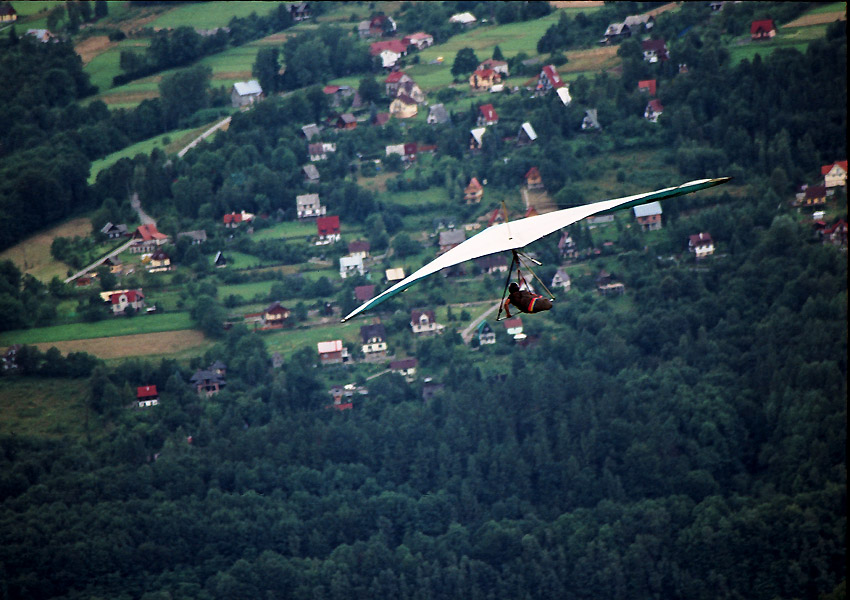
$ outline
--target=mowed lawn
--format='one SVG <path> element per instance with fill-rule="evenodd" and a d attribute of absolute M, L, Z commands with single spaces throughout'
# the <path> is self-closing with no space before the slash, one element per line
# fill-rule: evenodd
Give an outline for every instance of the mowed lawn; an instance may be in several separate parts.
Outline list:
<path fill-rule="evenodd" d="M 808 46 L 813 40 L 824 39 L 828 25 L 824 24 L 814 24 L 816 25 L 783 28 L 779 26 L 777 35 L 773 39 L 755 42 L 749 40 L 748 36 L 742 38 L 738 45 L 728 45 L 732 65 L 737 64 L 744 60 L 752 61 L 756 55 L 761 55 L 763 60 L 778 48 L 793 48 L 804 54 Z"/>
<path fill-rule="evenodd" d="M 69 266 L 57 261 L 52 257 L 50 250 L 53 240 L 58 237 L 86 237 L 92 234 L 90 219 L 84 217 L 78 217 L 65 222 L 38 233 L 12 247 L 0 252 L 0 261 L 10 260 L 24 273 L 29 274 L 46 283 L 54 277 L 65 278 Z"/>
<path fill-rule="evenodd" d="M 94 323 L 78 323 L 52 326 L 22 330 L 8 331 L 0 333 L 0 347 L 6 347 L 15 344 L 31 344 L 129 335 L 134 334 L 191 329 L 195 325 L 187 312 L 174 312 L 157 314 L 139 314 L 133 317 L 110 317 Z"/>
<path fill-rule="evenodd" d="M 68 436 L 82 436 L 85 431 L 85 404 L 89 389 L 87 379 L 5 377 L 0 380 L 0 435 L 6 436 L 11 435 L 22 437 L 54 438 Z"/>
<path fill-rule="evenodd" d="M 264 16 L 277 9 L 278 5 L 288 3 L 267 1 L 251 1 L 243 0 L 238 2 L 226 2 L 218 1 L 198 3 L 176 3 L 175 7 L 152 22 L 150 26 L 156 28 L 175 28 L 183 26 L 202 29 L 210 29 L 227 25 L 233 17 L 245 18 L 255 13 L 259 16 Z"/>
<path fill-rule="evenodd" d="M 336 323 L 304 329 L 293 329 L 264 334 L 264 339 L 269 355 L 277 351 L 286 359 L 299 349 L 306 347 L 316 351 L 318 342 L 340 339 L 348 346 L 349 350 L 353 350 L 354 344 L 360 343 L 359 335 L 361 322 L 350 321 L 346 323 Z"/>

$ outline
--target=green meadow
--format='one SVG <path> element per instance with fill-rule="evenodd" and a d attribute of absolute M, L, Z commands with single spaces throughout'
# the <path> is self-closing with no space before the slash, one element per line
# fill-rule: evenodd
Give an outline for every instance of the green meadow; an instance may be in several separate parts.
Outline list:
<path fill-rule="evenodd" d="M 814 25 L 803 27 L 796 27 L 785 29 L 780 28 L 776 36 L 772 40 L 753 42 L 747 38 L 742 38 L 742 44 L 729 46 L 731 64 L 737 64 L 744 60 L 752 61 L 756 55 L 761 55 L 763 59 L 779 48 L 793 48 L 804 54 L 812 40 L 823 39 L 828 25 Z"/>
<path fill-rule="evenodd" d="M 104 337 L 111 337 L 135 334 L 192 329 L 194 325 L 187 311 L 157 314 L 140 314 L 131 318 L 123 317 L 112 317 L 93 323 L 78 323 L 4 332 L 0 333 L 0 346 L 5 347 L 14 344 L 32 344 Z"/>
<path fill-rule="evenodd" d="M 68 436 L 82 436 L 85 431 L 86 417 L 85 404 L 88 393 L 88 381 L 83 379 L 13 377 L 0 378 L 0 412 L 4 416 L 0 421 L 0 435 L 8 436 L 58 438 Z"/>
<path fill-rule="evenodd" d="M 175 28 L 184 26 L 203 29 L 210 29 L 227 25 L 233 17 L 244 18 L 255 12 L 258 16 L 264 16 L 275 10 L 280 3 L 278 2 L 241 0 L 243 1 L 236 2 L 175 3 L 176 6 L 152 22 L 150 26 L 156 28 Z"/>

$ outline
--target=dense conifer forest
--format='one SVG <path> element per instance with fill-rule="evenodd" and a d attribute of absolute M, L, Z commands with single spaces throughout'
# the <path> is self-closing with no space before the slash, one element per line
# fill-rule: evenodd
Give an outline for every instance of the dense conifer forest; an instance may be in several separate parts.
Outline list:
<path fill-rule="evenodd" d="M 192 318 L 217 341 L 209 351 L 191 359 L 101 361 L 84 354 L 23 348 L 17 380 L 84 382 L 85 419 L 79 436 L 0 435 L 0 598 L 84 600 L 343 599 L 593 599 L 606 598 L 839 600 L 846 597 L 847 249 L 824 243 L 787 200 L 801 180 L 815 181 L 822 164 L 846 158 L 846 31 L 841 24 L 802 51 L 787 49 L 733 64 L 712 28 L 693 30 L 671 42 L 689 69 L 646 65 L 632 41 L 621 44 L 622 75 L 602 74 L 571 81 L 572 105 L 564 107 L 556 96 L 505 95 L 481 153 L 467 151 L 477 105 L 453 110 L 449 125 L 363 126 L 333 138 L 338 149 L 322 166 L 320 193 L 333 213 L 366 227 L 376 248 L 404 229 L 402 219 L 434 207 L 387 205 L 348 177 L 360 162 L 404 138 L 440 148 L 433 161 L 406 173 L 394 168 L 386 186 L 393 190 L 459 189 L 471 176 L 486 177 L 492 189 L 509 190 L 536 164 L 561 208 L 599 199 L 591 186 L 606 155 L 652 150 L 661 162 L 627 183 L 645 191 L 697 178 L 733 175 L 736 184 L 664 203 L 665 227 L 651 238 L 631 227 L 616 233 L 616 277 L 628 289 L 626 309 L 581 278 L 545 317 L 525 319 L 530 344 L 470 349 L 455 332 L 414 344 L 411 352 L 436 381 L 411 383 L 395 373 L 375 378 L 351 411 L 326 410 L 328 378 L 308 346 L 274 370 L 265 338 L 239 326 L 222 330 L 224 310 L 208 269 L 199 268 L 190 282 Z M 43 194 L 57 192 L 41 214 L 49 222 L 86 209 L 102 222 L 126 214 L 128 180 L 167 233 L 214 226 L 225 211 L 246 210 L 294 218 L 295 196 L 304 192 L 302 126 L 326 116 L 329 102 L 317 85 L 275 97 L 234 116 L 229 129 L 178 160 L 159 152 L 121 160 L 87 185 L 88 164 L 103 151 L 86 139 L 122 145 L 164 131 L 216 102 L 202 68 L 182 72 L 204 99 L 168 118 L 168 97 L 112 113 L 95 101 L 82 110 L 76 101 L 92 93 L 69 44 L 46 46 L 10 39 L 0 54 L 4 74 L 24 55 L 61 74 L 58 89 L 19 65 L 26 82 L 7 105 L 20 118 L 0 122 L 0 218 L 20 218 Z M 63 292 L 0 262 L 0 314 L 6 330 L 50 322 Z M 411 290 L 379 312 L 388 328 L 406 329 L 410 308 L 449 297 L 452 280 L 434 277 L 432 289 Z M 286 241 L 257 241 L 235 232 L 232 247 L 294 265 L 305 261 L 305 250 Z M 217 360 L 227 362 L 227 387 L 211 397 L 200 396 L 186 383 L 193 372 Z M 656 75 L 668 118 L 648 124 L 637 81 Z M 700 263 L 683 253 L 683 239 L 707 230 L 724 251 Z M 155 411 L 127 409 L 139 385 L 157 385 L 162 398 Z M 534 147 L 517 148 L 506 141 L 526 121 L 545 134 Z M 583 25 L 568 18 L 544 36 L 547 51 L 571 47 L 562 35 Z M 658 23 L 673 32 L 686 31 L 698 2 Z M 584 136 L 579 126 L 587 107 L 596 107 L 604 132 Z M 532 248 L 545 264 L 558 263 L 557 239 L 546 239 Z M 353 287 L 309 283 L 345 307 Z M 34 220 L 0 239 L 2 248 L 44 225 Z M 569 230 L 581 249 L 593 247 L 593 233 L 583 224 Z M 415 30 L 415 14 L 438 10 L 414 4 L 398 18 Z M 517 3 L 505 3 L 505 22 L 527 18 Z M 46 103 L 30 102 L 39 86 L 59 90 Z M 290 302 L 306 283 L 285 279 Z M 846 220 L 846 192 L 838 190 L 836 200 Z M 438 4 L 447 14 L 472 2 Z M 323 27 L 305 43 L 315 44 L 330 31 Z M 289 41 L 282 54 L 305 52 Z M 175 256 L 198 259 L 183 245 Z"/>

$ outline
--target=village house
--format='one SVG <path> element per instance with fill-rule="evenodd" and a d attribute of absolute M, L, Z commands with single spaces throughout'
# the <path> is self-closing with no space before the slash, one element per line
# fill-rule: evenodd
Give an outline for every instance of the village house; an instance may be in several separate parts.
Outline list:
<path fill-rule="evenodd" d="M 493 69 L 477 69 L 471 74 L 469 80 L 469 84 L 472 91 L 486 91 L 501 81 L 501 75 Z"/>
<path fill-rule="evenodd" d="M 439 235 L 439 253 L 442 254 L 462 243 L 465 239 L 465 232 L 461 229 L 456 229 L 454 230 L 442 231 Z"/>
<path fill-rule="evenodd" d="M 847 244 L 848 225 L 844 219 L 839 219 L 836 223 L 823 229 L 821 233 L 823 239 L 825 243 L 829 243 L 838 246 L 846 248 Z"/>
<path fill-rule="evenodd" d="M 450 117 L 443 104 L 439 103 L 431 106 L 426 121 L 429 124 L 440 124 L 448 122 Z"/>
<path fill-rule="evenodd" d="M 414 309 L 411 313 L 411 318 L 410 323 L 412 331 L 414 335 L 430 335 L 443 333 L 444 325 L 437 323 L 435 314 L 433 310 L 426 310 Z"/>
<path fill-rule="evenodd" d="M 328 85 L 323 88 L 323 93 L 330 96 L 330 106 L 335 107 L 341 106 L 345 100 L 355 94 L 356 90 L 350 86 L 344 85 L 339 86 L 335 85 Z"/>
<path fill-rule="evenodd" d="M 391 115 L 400 119 L 412 118 L 418 114 L 418 102 L 407 94 L 401 93 L 390 103 L 389 110 Z"/>
<path fill-rule="evenodd" d="M 123 270 L 123 264 L 121 260 L 117 255 L 113 255 L 115 256 L 110 256 L 105 259 L 102 264 L 109 268 L 110 273 L 118 275 L 122 274 Z"/>
<path fill-rule="evenodd" d="M 477 20 L 473 14 L 469 12 L 464 12 L 462 13 L 458 13 L 453 15 L 449 18 L 449 22 L 455 24 L 459 24 L 465 27 L 470 27 L 475 24 Z"/>
<path fill-rule="evenodd" d="M 532 166 L 526 173 L 524 176 L 526 183 L 527 189 L 532 190 L 543 189 L 544 185 L 542 181 L 542 178 L 538 168 L 536 166 Z"/>
<path fill-rule="evenodd" d="M 339 263 L 339 273 L 341 278 L 344 279 L 351 275 L 365 275 L 365 269 L 362 256 L 340 256 Z"/>
<path fill-rule="evenodd" d="M 611 45 L 616 43 L 631 36 L 631 30 L 625 23 L 620 22 L 609 24 L 604 33 L 602 39 L 598 41 L 602 45 Z"/>
<path fill-rule="evenodd" d="M 580 128 L 584 131 L 600 130 L 601 126 L 598 120 L 598 113 L 597 109 L 593 108 L 594 109 L 587 109 Z"/>
<path fill-rule="evenodd" d="M 356 286 L 354 289 L 354 296 L 355 300 L 361 304 L 369 300 L 374 297 L 375 293 L 375 285 L 371 284 Z"/>
<path fill-rule="evenodd" d="M 521 318 L 518 315 L 504 320 L 505 329 L 508 335 L 518 342 L 524 340 L 527 336 L 523 332 L 523 326 Z"/>
<path fill-rule="evenodd" d="M 262 88 L 257 80 L 248 80 L 250 81 L 237 82 L 232 85 L 231 98 L 232 107 L 239 108 L 249 106 L 260 100 L 263 94 Z"/>
<path fill-rule="evenodd" d="M 767 40 L 773 38 L 777 32 L 773 19 L 765 19 L 763 20 L 757 20 L 752 22 L 750 32 L 752 41 Z"/>
<path fill-rule="evenodd" d="M 517 142 L 521 145 L 528 144 L 534 142 L 538 137 L 532 125 L 528 122 L 523 122 L 518 131 L 517 138 Z"/>
<path fill-rule="evenodd" d="M 388 283 L 394 283 L 403 280 L 405 277 L 404 269 L 400 267 L 393 268 L 389 268 L 385 270 L 385 277 Z"/>
<path fill-rule="evenodd" d="M 483 144 L 483 136 L 486 131 L 486 127 L 481 127 L 470 130 L 470 150 L 480 150 Z"/>
<path fill-rule="evenodd" d="M 509 77 L 509 66 L 507 62 L 490 58 L 482 62 L 478 67 L 479 70 L 487 69 L 491 69 L 497 73 L 503 78 Z"/>
<path fill-rule="evenodd" d="M 159 405 L 159 397 L 157 389 L 155 385 L 147 385 L 143 386 L 137 387 L 137 394 L 136 399 L 138 408 L 143 408 Z"/>
<path fill-rule="evenodd" d="M 111 305 L 113 315 L 124 314 L 127 309 L 130 308 L 135 311 L 138 311 L 145 307 L 144 296 L 141 289 L 133 289 L 131 290 L 124 290 L 113 292 L 108 292 L 108 301 Z"/>
<path fill-rule="evenodd" d="M 153 252 L 156 248 L 169 242 L 169 237 L 159 232 L 154 224 L 143 224 L 138 227 L 132 236 L 133 242 L 129 249 L 130 253 L 140 254 Z"/>
<path fill-rule="evenodd" d="M 360 332 L 362 343 L 361 349 L 367 361 L 386 357 L 387 353 L 386 332 L 384 325 L 379 323 L 361 326 Z"/>
<path fill-rule="evenodd" d="M 425 100 L 425 96 L 421 89 L 415 81 L 410 80 L 400 83 L 398 90 L 397 95 L 406 95 L 413 99 L 416 102 L 422 104 Z"/>
<path fill-rule="evenodd" d="M 506 273 L 509 267 L 505 255 L 501 254 L 492 254 L 475 259 L 475 263 L 482 272 L 491 275 L 493 274 Z"/>
<path fill-rule="evenodd" d="M 311 162 L 315 162 L 327 159 L 327 156 L 325 146 L 324 144 L 319 142 L 320 143 L 314 143 L 308 144 L 308 154 Z"/>
<path fill-rule="evenodd" d="M 17 14 L 11 3 L 11 2 L 7 1 L 0 3 L 0 23 L 11 23 L 17 21 Z"/>
<path fill-rule="evenodd" d="M 181 232 L 177 234 L 177 239 L 184 238 L 184 237 L 189 239 L 191 245 L 198 245 L 202 244 L 207 241 L 207 235 L 205 230 L 191 230 L 193 231 Z"/>
<path fill-rule="evenodd" d="M 689 252 L 693 253 L 697 259 L 714 254 L 715 248 L 710 233 L 700 232 L 700 233 L 689 236 L 688 247 Z"/>
<path fill-rule="evenodd" d="M 597 285 L 597 292 L 601 295 L 605 296 L 614 295 L 622 295 L 625 291 L 625 287 L 623 283 L 619 282 L 610 282 L 612 283 L 601 284 Z"/>
<path fill-rule="evenodd" d="M 341 340 L 332 340 L 317 343 L 317 349 L 319 357 L 320 363 L 323 366 L 335 364 L 341 364 L 349 362 L 350 358 L 348 351 Z"/>
<path fill-rule="evenodd" d="M 349 113 L 344 113 L 337 118 L 336 125 L 337 129 L 349 130 L 353 129 L 357 127 L 357 119 L 353 114 Z"/>
<path fill-rule="evenodd" d="M 571 279 L 566 270 L 559 266 L 551 282 L 551 287 L 554 289 L 561 289 L 568 292 L 571 288 Z"/>
<path fill-rule="evenodd" d="M 569 106 L 571 102 L 571 97 L 569 91 L 569 87 L 566 83 L 555 91 L 564 106 Z"/>
<path fill-rule="evenodd" d="M 335 215 L 333 216 L 323 216 L 317 218 L 317 230 L 318 240 L 315 245 L 322 245 L 331 244 L 337 242 L 341 239 L 339 217 Z"/>
<path fill-rule="evenodd" d="M 822 205 L 826 203 L 827 191 L 826 186 L 817 185 L 819 186 L 809 186 L 805 189 L 801 203 L 804 206 Z"/>
<path fill-rule="evenodd" d="M 418 364 L 418 360 L 412 357 L 410 358 L 406 358 L 393 361 L 390 364 L 390 370 L 394 373 L 401 375 L 409 382 L 413 381 Z"/>
<path fill-rule="evenodd" d="M 380 56 L 383 68 L 390 69 L 395 66 L 400 58 L 407 55 L 408 45 L 400 40 L 389 40 L 385 41 L 381 41 L 370 44 L 370 56 Z"/>
<path fill-rule="evenodd" d="M 293 21 L 297 23 L 310 18 L 312 14 L 309 4 L 306 2 L 295 2 L 295 3 L 286 5 L 288 11 Z"/>
<path fill-rule="evenodd" d="M 326 207 L 321 206 L 319 194 L 314 193 L 310 194 L 305 194 L 296 196 L 297 219 L 301 219 L 316 218 L 326 215 Z"/>
<path fill-rule="evenodd" d="M 663 106 L 659 99 L 651 99 L 648 103 L 645 109 L 644 116 L 645 119 L 653 123 L 657 122 L 658 118 L 663 112 Z"/>
<path fill-rule="evenodd" d="M 826 165 L 821 166 L 821 173 L 824 178 L 824 187 L 829 188 L 838 187 L 846 185 L 848 166 L 848 161 L 845 160 Z"/>
<path fill-rule="evenodd" d="M 370 243 L 366 240 L 358 240 L 349 241 L 348 248 L 349 255 L 354 256 L 359 256 L 360 258 L 365 260 L 369 257 L 370 247 Z"/>
<path fill-rule="evenodd" d="M 647 14 L 641 15 L 632 15 L 625 18 L 624 25 L 629 28 L 630 34 L 637 34 L 647 30 L 652 29 L 655 23 L 654 16 Z"/>
<path fill-rule="evenodd" d="M 660 202 L 656 201 L 643 205 L 633 207 L 634 214 L 643 231 L 650 231 L 662 229 L 662 208 Z"/>
<path fill-rule="evenodd" d="M 280 329 L 286 324 L 291 315 L 291 311 L 280 304 L 280 301 L 275 301 L 263 310 L 263 329 Z"/>
<path fill-rule="evenodd" d="M 129 235 L 126 224 L 114 224 L 108 221 L 100 231 L 100 233 L 104 235 L 109 239 L 114 239 L 127 236 Z"/>
<path fill-rule="evenodd" d="M 646 62 L 653 63 L 668 60 L 669 56 L 665 40 L 661 39 L 657 40 L 646 40 L 640 43 L 643 53 L 643 57 Z"/>
<path fill-rule="evenodd" d="M 145 268 L 151 273 L 162 272 L 166 272 L 172 270 L 172 266 L 170 257 L 165 252 L 160 249 L 156 249 L 149 257 Z"/>
<path fill-rule="evenodd" d="M 238 227 L 243 223 L 247 224 L 253 222 L 254 215 L 243 210 L 238 213 L 232 212 L 224 215 L 222 220 L 225 228 L 229 228 L 234 229 Z"/>
<path fill-rule="evenodd" d="M 319 172 L 316 166 L 312 164 L 308 164 L 301 167 L 304 174 L 304 184 L 318 184 L 320 181 L 320 177 Z"/>
<path fill-rule="evenodd" d="M 26 31 L 26 35 L 31 36 L 35 38 L 42 43 L 46 43 L 50 42 L 55 43 L 59 42 L 59 37 L 55 34 L 46 29 L 29 29 Z"/>
<path fill-rule="evenodd" d="M 434 44 L 434 40 L 433 36 L 424 32 L 419 32 L 402 37 L 402 42 L 417 47 L 417 50 L 421 50 L 431 46 Z"/>
<path fill-rule="evenodd" d="M 402 71 L 394 71 L 389 74 L 385 80 L 385 92 L 387 97 L 393 98 L 398 94 L 400 86 L 404 83 L 413 81 L 411 77 Z"/>
<path fill-rule="evenodd" d="M 493 125 L 498 123 L 499 117 L 492 104 L 487 104 L 479 106 L 479 113 L 477 122 L 479 126 Z"/>
<path fill-rule="evenodd" d="M 556 90 L 564 86 L 564 83 L 561 79 L 557 71 L 555 66 L 550 64 L 543 67 L 538 77 L 536 88 L 537 91 L 541 93 L 545 93 L 552 89 Z"/>
<path fill-rule="evenodd" d="M 486 321 L 482 321 L 476 329 L 476 334 L 478 338 L 479 346 L 496 344 L 496 334 L 491 325 Z"/>
<path fill-rule="evenodd" d="M 302 133 L 308 142 L 312 140 L 313 137 L 320 135 L 320 128 L 314 123 L 306 125 L 301 128 Z"/>
<path fill-rule="evenodd" d="M 227 260 L 221 251 L 218 251 L 214 258 L 213 263 L 216 268 L 223 268 L 227 266 Z"/>
<path fill-rule="evenodd" d="M 656 88 L 657 82 L 654 78 L 650 80 L 642 80 L 638 82 L 638 91 L 648 93 L 652 97 L 656 97 Z"/>
<path fill-rule="evenodd" d="M 577 254 L 576 243 L 568 232 L 564 231 L 558 243 L 559 254 L 565 258 L 575 258 Z"/>
<path fill-rule="evenodd" d="M 483 197 L 483 187 L 476 177 L 472 177 L 469 183 L 464 190 L 464 199 L 467 204 L 476 204 L 480 203 Z"/>
<path fill-rule="evenodd" d="M 325 406 L 325 409 L 331 409 L 339 411 L 349 410 L 353 409 L 353 402 L 352 402 L 355 392 L 354 386 L 350 384 L 344 386 L 338 385 L 332 386 L 328 392 L 332 398 L 332 404 Z"/>
<path fill-rule="evenodd" d="M 200 395 L 204 395 L 210 397 L 220 391 L 225 385 L 224 375 L 217 371 L 210 369 L 199 369 L 194 373 L 190 379 L 190 383 L 195 390 Z"/>

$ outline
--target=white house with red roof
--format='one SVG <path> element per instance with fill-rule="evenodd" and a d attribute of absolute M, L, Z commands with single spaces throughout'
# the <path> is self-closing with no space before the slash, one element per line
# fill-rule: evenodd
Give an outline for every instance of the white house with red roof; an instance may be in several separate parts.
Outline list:
<path fill-rule="evenodd" d="M 751 23 L 751 40 L 764 40 L 773 38 L 777 32 L 773 19 L 765 19 L 763 20 L 756 20 Z"/>
<path fill-rule="evenodd" d="M 408 44 L 400 40 L 388 40 L 384 41 L 373 42 L 370 46 L 370 56 L 380 56 L 382 61 L 383 68 L 392 68 L 401 57 L 406 56 L 408 49 Z"/>
<path fill-rule="evenodd" d="M 385 80 L 385 91 L 388 98 L 393 98 L 398 94 L 400 86 L 406 82 L 414 80 L 411 77 L 402 71 L 394 71 L 389 74 Z"/>
<path fill-rule="evenodd" d="M 847 181 L 848 161 L 845 160 L 826 165 L 821 166 L 821 172 L 824 178 L 824 184 L 826 188 L 845 186 Z"/>
<path fill-rule="evenodd" d="M 238 213 L 234 212 L 223 215 L 223 223 L 226 228 L 236 228 L 245 223 L 249 223 L 253 221 L 254 215 L 243 210 Z"/>
<path fill-rule="evenodd" d="M 315 245 L 324 245 L 334 243 L 341 239 L 340 228 L 340 223 L 339 216 L 325 216 L 317 218 L 317 230 L 318 240 Z"/>
<path fill-rule="evenodd" d="M 469 84 L 472 91 L 485 91 L 490 89 L 501 81 L 501 75 L 493 69 L 483 69 L 479 68 L 470 75 Z"/>
<path fill-rule="evenodd" d="M 700 259 L 706 256 L 713 254 L 715 250 L 714 244 L 710 234 L 705 232 L 700 232 L 700 233 L 689 236 L 688 248 L 690 253 L 694 253 L 696 258 Z"/>
<path fill-rule="evenodd" d="M 155 224 L 143 224 L 138 227 L 132 236 L 133 240 L 133 245 L 128 249 L 132 253 L 148 253 L 152 252 L 159 246 L 168 243 L 170 237 L 158 231 Z"/>
<path fill-rule="evenodd" d="M 134 290 L 124 290 L 109 294 L 109 301 L 114 315 L 123 314 L 128 307 L 137 311 L 145 307 L 144 296 L 141 289 Z"/>
<path fill-rule="evenodd" d="M 826 242 L 836 245 L 846 247 L 847 245 L 848 223 L 843 219 L 839 219 L 836 223 L 823 229 L 821 234 Z"/>
<path fill-rule="evenodd" d="M 317 349 L 321 365 L 339 364 L 348 362 L 350 358 L 348 351 L 341 340 L 332 340 L 317 343 Z"/>
<path fill-rule="evenodd" d="M 137 387 L 137 396 L 136 401 L 139 408 L 154 406 L 158 405 L 159 401 L 158 391 L 155 385 L 148 385 Z"/>
<path fill-rule="evenodd" d="M 645 109 L 644 118 L 653 123 L 657 122 L 658 117 L 663 113 L 663 106 L 659 99 L 651 99 L 648 103 Z"/>
<path fill-rule="evenodd" d="M 523 332 L 523 326 L 521 318 L 518 316 L 504 319 L 504 325 L 507 333 L 516 341 L 520 341 L 528 337 Z"/>
<path fill-rule="evenodd" d="M 550 64 L 543 67 L 539 75 L 536 87 L 537 91 L 545 93 L 552 89 L 557 90 L 565 85 L 558 73 L 555 66 Z"/>
<path fill-rule="evenodd" d="M 481 62 L 477 69 L 491 69 L 503 77 L 509 77 L 509 66 L 506 61 L 496 60 L 491 58 Z"/>
<path fill-rule="evenodd" d="M 492 104 L 487 104 L 479 106 L 478 126 L 494 125 L 499 121 L 499 117 Z"/>
<path fill-rule="evenodd" d="M 418 32 L 413 34 L 407 35 L 402 38 L 402 42 L 415 46 L 419 51 L 434 44 L 434 40 L 433 36 L 424 32 Z"/>

